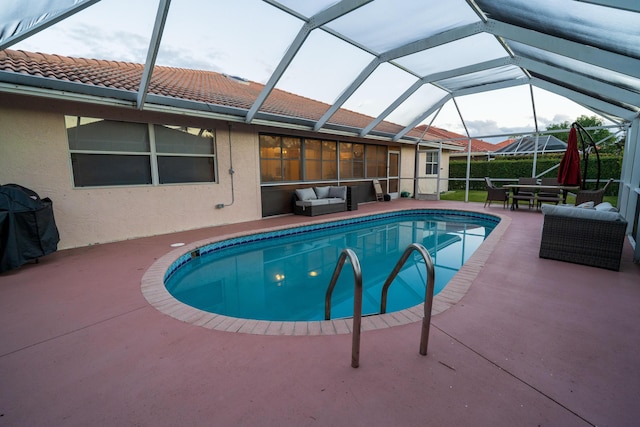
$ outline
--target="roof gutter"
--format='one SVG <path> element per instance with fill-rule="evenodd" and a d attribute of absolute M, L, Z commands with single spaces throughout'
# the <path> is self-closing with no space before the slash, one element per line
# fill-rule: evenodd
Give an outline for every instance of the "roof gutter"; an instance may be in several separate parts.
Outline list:
<path fill-rule="evenodd" d="M 57 80 L 0 71 L 0 93 L 9 93 L 18 95 L 84 103 L 128 109 L 138 110 L 136 103 L 137 93 L 131 91 L 88 85 L 81 83 Z M 148 94 L 142 111 L 197 117 L 232 122 L 244 123 L 247 111 L 241 108 L 224 106 L 152 94 Z M 292 129 L 338 136 L 345 136 L 373 140 L 389 142 L 393 140 L 393 134 L 372 133 L 365 136 L 360 136 L 360 129 L 341 125 L 330 124 L 317 131 L 312 130 L 316 121 L 309 119 L 277 115 L 260 112 L 257 117 L 252 123 L 285 129 Z M 417 144 L 417 138 L 406 137 L 396 142 L 407 144 Z"/>

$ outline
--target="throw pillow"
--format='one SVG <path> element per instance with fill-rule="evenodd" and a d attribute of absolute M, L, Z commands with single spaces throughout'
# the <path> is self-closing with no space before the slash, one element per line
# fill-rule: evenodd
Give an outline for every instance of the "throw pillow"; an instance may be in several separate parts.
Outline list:
<path fill-rule="evenodd" d="M 316 194 L 318 199 L 324 198 L 328 198 L 329 196 L 330 186 L 324 186 L 322 187 L 314 187 L 314 190 Z"/>
<path fill-rule="evenodd" d="M 346 186 L 331 186 L 329 190 L 329 197 L 336 198 L 346 199 Z"/>
<path fill-rule="evenodd" d="M 301 189 L 296 189 L 295 192 L 299 200 L 303 201 L 308 200 L 317 199 L 317 197 L 315 191 L 311 188 L 305 188 Z"/>
<path fill-rule="evenodd" d="M 592 201 L 587 201 L 589 202 L 585 202 L 576 206 L 577 208 L 590 209 L 594 209 L 594 202 Z"/>
<path fill-rule="evenodd" d="M 595 210 L 601 211 L 614 212 L 618 212 L 618 209 L 614 207 L 608 202 L 603 202 L 595 206 Z"/>

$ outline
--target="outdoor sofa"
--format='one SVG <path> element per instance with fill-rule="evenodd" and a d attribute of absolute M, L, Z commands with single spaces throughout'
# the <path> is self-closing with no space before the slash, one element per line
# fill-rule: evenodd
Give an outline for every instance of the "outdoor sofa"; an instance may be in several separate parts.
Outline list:
<path fill-rule="evenodd" d="M 324 214 L 347 211 L 347 186 L 323 186 L 321 187 L 306 188 L 300 189 L 296 189 L 293 196 L 294 202 L 294 213 L 298 215 L 314 216 Z"/>
<path fill-rule="evenodd" d="M 543 221 L 542 237 L 539 254 L 540 258 L 547 258 L 581 264 L 613 270 L 619 270 L 623 246 L 626 234 L 627 222 L 610 204 L 605 202 L 590 208 L 561 205 L 542 205 Z"/>

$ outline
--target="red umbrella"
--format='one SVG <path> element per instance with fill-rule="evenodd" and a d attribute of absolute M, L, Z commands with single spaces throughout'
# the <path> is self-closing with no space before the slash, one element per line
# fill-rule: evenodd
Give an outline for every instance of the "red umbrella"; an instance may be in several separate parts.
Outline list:
<path fill-rule="evenodd" d="M 580 158 L 578 149 L 577 130 L 572 126 L 570 130 L 566 151 L 559 165 L 558 178 L 558 183 L 565 185 L 581 185 L 581 181 Z"/>

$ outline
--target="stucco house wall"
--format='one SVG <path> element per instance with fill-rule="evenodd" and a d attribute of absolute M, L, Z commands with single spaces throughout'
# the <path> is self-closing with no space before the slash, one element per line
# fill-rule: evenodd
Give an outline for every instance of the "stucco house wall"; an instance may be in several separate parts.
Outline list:
<path fill-rule="evenodd" d="M 225 122 L 216 122 L 209 119 L 197 119 L 201 126 L 215 128 L 217 152 L 218 183 L 201 184 L 91 188 L 73 188 L 70 159 L 63 112 L 57 108 L 31 109 L 0 105 L 0 184 L 15 183 L 32 189 L 42 197 L 52 198 L 55 218 L 61 237 L 59 249 L 69 248 L 245 221 L 261 218 L 259 163 L 258 154 L 258 131 L 247 125 L 234 123 L 231 127 Z M 97 117 L 103 112 L 86 107 L 83 115 Z M 235 197 L 232 197 L 230 166 L 232 160 L 235 172 L 233 176 Z M 162 123 L 166 118 L 147 117 L 149 122 Z M 226 204 L 224 208 L 215 208 L 219 204 Z M 76 115 L 77 110 L 67 112 Z M 231 138 L 231 150 L 230 154 L 229 134 Z"/>
<path fill-rule="evenodd" d="M 441 155 L 440 168 L 440 192 L 444 192 L 448 191 L 449 185 L 448 179 L 449 175 L 450 157 L 451 152 L 447 150 L 443 150 Z"/>
<path fill-rule="evenodd" d="M 450 158 L 450 150 L 442 150 L 438 166 L 440 170 L 439 183 L 439 188 L 438 187 L 438 175 L 435 173 L 426 175 L 426 167 L 427 151 L 421 149 L 418 154 L 417 176 L 418 186 L 418 197 L 427 200 L 435 200 L 439 198 L 438 189 L 440 193 L 448 191 L 449 162 Z M 428 151 L 436 151 L 435 149 Z"/>
<path fill-rule="evenodd" d="M 414 192 L 414 180 L 415 158 L 416 153 L 415 146 L 409 146 L 405 145 L 401 147 L 400 154 L 400 193 L 407 192 L 413 196 Z"/>
<path fill-rule="evenodd" d="M 49 197 L 53 202 L 54 212 L 61 239 L 58 248 L 64 249 L 260 219 L 263 214 L 262 190 L 260 179 L 259 134 L 272 132 L 303 136 L 317 137 L 316 133 L 277 129 L 264 126 L 219 120 L 181 111 L 175 114 L 135 110 L 129 105 L 120 106 L 115 103 L 98 104 L 81 100 L 55 99 L 10 94 L 0 98 L 0 184 L 15 183 L 34 190 L 42 197 Z M 212 129 L 215 134 L 216 149 L 217 183 L 204 183 L 94 187 L 74 187 L 65 119 L 65 115 L 145 123 L 185 126 Z M 400 190 L 414 194 L 415 145 L 402 145 L 395 148 L 400 150 Z M 448 171 L 448 156 L 443 156 L 443 177 Z M 341 136 L 340 140 L 369 143 L 362 140 Z M 285 183 L 284 188 L 295 187 L 295 183 Z M 229 172 L 232 167 L 234 171 L 233 177 Z"/>

